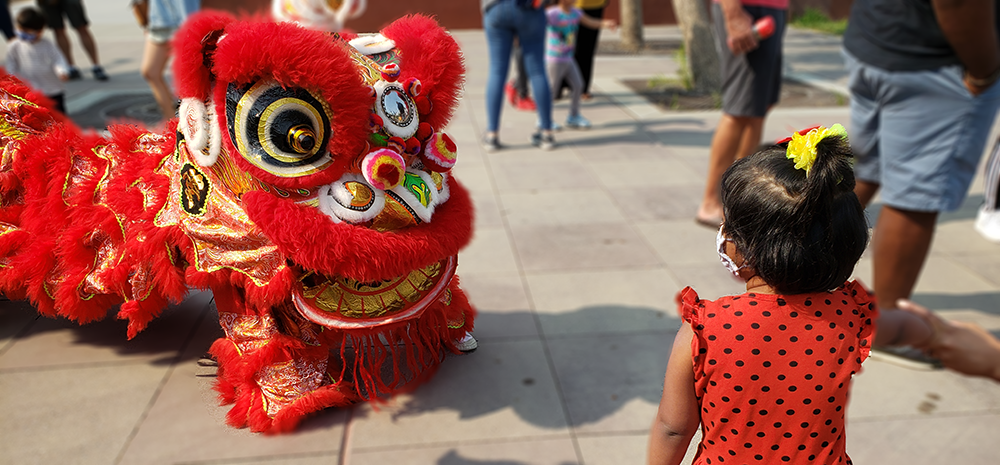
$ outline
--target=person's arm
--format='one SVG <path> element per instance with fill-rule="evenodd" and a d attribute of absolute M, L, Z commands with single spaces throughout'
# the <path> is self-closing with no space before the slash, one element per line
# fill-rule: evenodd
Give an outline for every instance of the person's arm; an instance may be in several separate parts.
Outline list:
<path fill-rule="evenodd" d="M 1000 76 L 1000 40 L 997 33 L 994 0 L 932 0 L 932 5 L 939 25 L 945 37 L 959 58 L 966 70 L 965 85 L 973 95 L 977 95 L 991 86 Z"/>
<path fill-rule="evenodd" d="M 588 15 L 586 14 L 582 14 L 580 19 L 582 25 L 592 29 L 600 29 L 602 28 L 606 29 L 613 30 L 617 27 L 617 23 L 612 19 L 606 19 L 602 20 Z"/>
<path fill-rule="evenodd" d="M 940 360 L 948 368 L 964 374 L 991 378 L 1000 382 L 1000 341 L 980 326 L 969 323 L 947 321 L 934 314 L 924 307 L 902 299 L 897 304 L 900 309 L 920 318 L 935 329 L 935 337 L 926 348 L 929 355 Z"/>
<path fill-rule="evenodd" d="M 744 10 L 740 0 L 720 0 L 720 6 L 722 11 L 728 38 L 727 43 L 733 54 L 738 55 L 751 51 L 757 48 L 758 42 L 753 33 L 752 26 L 752 17 Z"/>
<path fill-rule="evenodd" d="M 916 315 L 895 309 L 880 309 L 873 347 L 900 346 L 924 347 L 934 339 L 934 328 Z"/>
<path fill-rule="evenodd" d="M 681 462 L 691 441 L 700 423 L 700 417 L 695 392 L 693 362 L 691 346 L 693 331 L 688 323 L 684 323 L 675 338 L 666 371 L 663 390 L 656 417 L 651 428 L 647 460 L 648 465 L 675 465 Z"/>
<path fill-rule="evenodd" d="M 50 52 L 53 56 L 53 66 L 55 72 L 62 81 L 67 81 L 69 77 L 69 66 L 65 58 L 59 49 L 53 44 L 49 43 Z"/>

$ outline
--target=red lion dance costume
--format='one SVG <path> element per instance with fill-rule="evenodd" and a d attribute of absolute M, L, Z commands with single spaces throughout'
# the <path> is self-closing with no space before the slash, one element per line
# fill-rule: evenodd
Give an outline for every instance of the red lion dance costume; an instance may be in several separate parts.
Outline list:
<path fill-rule="evenodd" d="M 225 336 L 209 349 L 220 365 L 216 388 L 225 404 L 232 404 L 227 423 L 266 432 L 289 431 L 308 413 L 396 394 L 429 378 L 446 353 L 472 349 L 473 311 L 455 276 L 456 254 L 472 236 L 472 205 L 467 191 L 447 173 L 455 161 L 455 145 L 442 130 L 455 111 L 464 73 L 459 45 L 431 19 L 417 16 L 400 19 L 376 35 L 358 36 L 318 32 L 287 23 L 237 20 L 221 13 L 205 13 L 192 17 L 175 37 L 175 77 L 182 100 L 180 118 L 159 135 L 128 125 L 110 126 L 108 139 L 85 133 L 38 103 L 45 100 L 7 74 L 0 79 L 0 290 L 10 298 L 27 298 L 46 316 L 61 316 L 84 323 L 106 317 L 109 308 L 120 304 L 117 317 L 129 320 L 128 337 L 134 337 L 171 302 L 180 302 L 192 287 L 212 290 Z"/>

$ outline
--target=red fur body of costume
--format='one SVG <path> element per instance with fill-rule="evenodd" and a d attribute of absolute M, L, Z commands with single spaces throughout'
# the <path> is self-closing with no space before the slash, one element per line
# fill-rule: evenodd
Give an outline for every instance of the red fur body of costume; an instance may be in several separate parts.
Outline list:
<path fill-rule="evenodd" d="M 182 300 L 190 287 L 212 290 L 225 337 L 214 342 L 210 351 L 220 363 L 216 387 L 224 403 L 232 404 L 227 423 L 266 432 L 289 431 L 310 411 L 380 398 L 414 387 L 429 376 L 473 325 L 474 312 L 454 276 L 457 252 L 472 236 L 472 205 L 468 193 L 448 172 L 455 160 L 455 144 L 442 132 L 456 106 L 465 70 L 457 43 L 430 18 L 404 17 L 374 36 L 341 36 L 263 20 L 239 21 L 227 15 L 208 12 L 191 17 L 175 38 L 175 77 L 182 100 L 180 118 L 159 135 L 128 125 L 112 125 L 108 139 L 85 133 L 43 106 L 44 99 L 7 74 L 0 78 L 0 290 L 10 298 L 28 298 L 45 316 L 62 316 L 84 323 L 104 317 L 119 303 L 118 317 L 129 321 L 128 338 L 134 337 L 170 303 Z"/>

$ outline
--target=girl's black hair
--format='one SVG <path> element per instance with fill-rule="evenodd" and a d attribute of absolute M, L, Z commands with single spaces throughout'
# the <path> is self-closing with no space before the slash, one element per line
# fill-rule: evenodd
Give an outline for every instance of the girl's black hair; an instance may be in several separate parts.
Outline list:
<path fill-rule="evenodd" d="M 787 143 L 773 146 L 737 161 L 724 174 L 722 180 L 722 200 L 724 208 L 724 234 L 731 239 L 746 261 L 766 283 L 780 293 L 797 294 L 830 290 L 840 286 L 850 277 L 868 242 L 868 227 L 863 208 L 853 191 L 855 184 L 850 146 L 845 137 L 829 136 L 818 142 L 816 160 L 809 172 L 794 167 L 795 163 L 786 157 Z"/>
<path fill-rule="evenodd" d="M 16 18 L 17 25 L 23 29 L 28 30 L 43 30 L 46 25 L 46 17 L 42 11 L 32 7 L 26 7 L 19 12 Z"/>

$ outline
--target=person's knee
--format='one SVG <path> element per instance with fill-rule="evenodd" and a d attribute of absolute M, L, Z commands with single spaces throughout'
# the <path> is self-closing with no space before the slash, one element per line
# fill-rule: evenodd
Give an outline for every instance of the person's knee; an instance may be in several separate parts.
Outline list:
<path fill-rule="evenodd" d="M 147 67 L 143 66 L 140 70 L 140 74 L 144 80 L 151 84 L 158 83 L 163 80 L 163 70 L 161 69 L 157 70 L 152 67 Z"/>
<path fill-rule="evenodd" d="M 747 127 L 757 125 L 763 126 L 763 117 L 735 115 L 727 113 L 723 113 L 723 120 L 727 120 L 729 122 L 743 127 Z"/>

